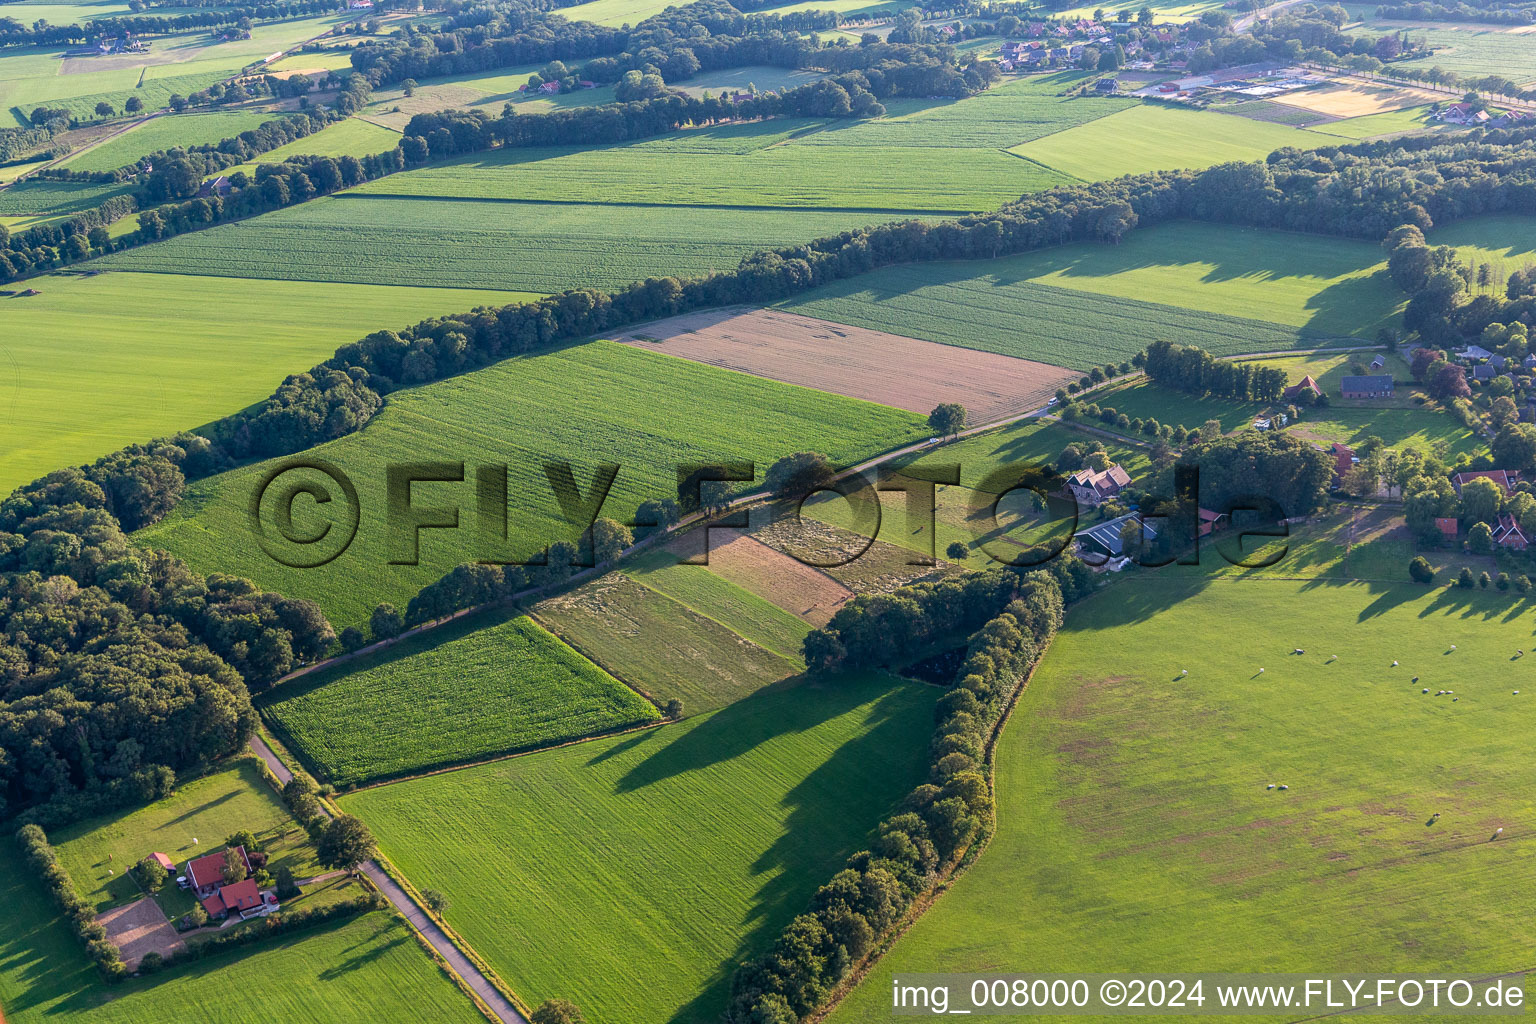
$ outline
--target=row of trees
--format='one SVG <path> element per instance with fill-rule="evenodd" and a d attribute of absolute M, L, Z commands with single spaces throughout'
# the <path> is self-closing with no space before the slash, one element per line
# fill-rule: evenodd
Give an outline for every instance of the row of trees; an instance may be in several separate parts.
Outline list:
<path fill-rule="evenodd" d="M 1066 565 L 1022 575 L 1006 570 L 977 574 L 952 587 L 897 591 L 880 610 L 866 604 L 859 617 L 933 620 L 912 631 L 940 635 L 972 615 L 987 619 L 968 639 L 966 657 L 950 690 L 936 705 L 928 779 L 908 795 L 899 812 L 879 823 L 869 849 L 852 855 L 845 868 L 817 891 L 807 912 L 795 917 L 767 953 L 742 965 L 734 975 L 725 1019 L 732 1024 L 796 1024 L 822 1007 L 840 981 L 898 924 L 911 905 L 994 819 L 993 798 L 986 772 L 989 739 L 1014 694 L 1061 625 L 1065 603 L 1061 581 L 1075 589 L 1076 570 Z M 861 597 L 859 603 L 882 599 Z"/>
<path fill-rule="evenodd" d="M 1159 339 L 1148 346 L 1143 356 L 1142 365 L 1149 378 L 1159 384 L 1192 394 L 1261 402 L 1278 402 L 1287 383 L 1287 375 L 1282 369 L 1249 363 L 1218 359 L 1198 347 L 1180 345 Z"/>
<path fill-rule="evenodd" d="M 35 824 L 27 824 L 14 835 L 32 878 L 39 880 L 70 924 L 76 936 L 85 947 L 88 957 L 108 980 L 118 980 L 127 973 L 119 948 L 107 939 L 105 928 L 96 921 L 95 907 L 79 894 L 42 828 Z"/>

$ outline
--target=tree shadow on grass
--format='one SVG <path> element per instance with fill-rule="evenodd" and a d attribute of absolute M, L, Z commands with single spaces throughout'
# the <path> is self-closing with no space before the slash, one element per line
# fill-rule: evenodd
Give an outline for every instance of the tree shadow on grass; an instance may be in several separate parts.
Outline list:
<path fill-rule="evenodd" d="M 810 682 L 803 676 L 794 676 L 758 689 L 746 697 L 682 726 L 649 731 L 641 735 L 648 741 L 662 744 L 618 781 L 616 791 L 623 794 L 687 772 L 700 770 L 731 760 L 779 736 L 806 731 L 849 711 L 871 695 L 866 687 L 839 686 L 838 681 Z"/>
<path fill-rule="evenodd" d="M 932 703 L 939 691 L 882 675 L 892 688 L 869 707 L 865 732 L 843 744 L 784 796 L 782 804 L 789 812 L 782 835 L 752 864 L 753 873 L 766 878 L 741 920 L 744 935 L 735 952 L 724 960 L 696 996 L 671 1018 L 675 1021 L 715 1021 L 728 1001 L 730 978 L 737 965 L 769 948 L 785 925 L 806 908 L 816 889 L 830 880 L 853 852 L 866 847 L 869 832 L 924 777 Z M 858 700 L 868 700 L 871 688 L 864 684 L 856 687 Z"/>

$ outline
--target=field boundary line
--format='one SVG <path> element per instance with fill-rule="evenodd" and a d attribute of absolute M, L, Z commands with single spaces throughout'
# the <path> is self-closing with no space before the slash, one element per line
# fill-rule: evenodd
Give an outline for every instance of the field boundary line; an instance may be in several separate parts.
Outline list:
<path fill-rule="evenodd" d="M 546 199 L 522 197 L 475 196 L 388 192 L 373 190 L 362 192 L 343 190 L 317 198 L 340 198 L 352 200 L 385 199 L 438 202 L 468 202 L 552 206 L 628 207 L 653 208 L 662 210 L 693 209 L 788 212 L 881 214 L 899 217 L 932 216 L 958 217 L 976 214 L 977 210 L 898 208 L 885 207 L 707 203 L 670 203 L 612 200 L 592 200 Z M 373 179 L 382 182 L 390 176 Z M 290 208 L 301 204 L 290 204 Z"/>

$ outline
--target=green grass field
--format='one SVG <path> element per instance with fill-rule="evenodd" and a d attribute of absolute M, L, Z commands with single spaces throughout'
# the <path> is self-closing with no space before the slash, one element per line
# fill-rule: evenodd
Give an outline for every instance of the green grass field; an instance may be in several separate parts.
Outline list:
<path fill-rule="evenodd" d="M 370 182 L 356 189 L 360 194 L 473 199 L 514 199 L 556 202 L 839 209 L 869 212 L 960 213 L 993 209 L 1026 193 L 1072 180 L 1065 175 L 993 148 L 950 149 L 932 146 L 872 146 L 859 148 L 857 166 L 837 146 L 773 144 L 795 128 L 776 121 L 682 131 L 654 140 L 582 150 L 527 148 L 477 154 Z"/>
<path fill-rule="evenodd" d="M 1536 218 L 1516 216 L 1501 217 L 1475 217 L 1436 228 L 1430 234 L 1433 244 L 1455 246 L 1461 260 L 1475 268 L 1487 262 L 1493 269 L 1499 284 L 1497 291 L 1502 298 L 1504 281 L 1512 271 L 1536 266 Z"/>
<path fill-rule="evenodd" d="M 57 830 L 49 837 L 77 889 L 100 910 L 129 903 L 146 894 L 127 870 L 154 851 L 169 855 L 181 872 L 189 859 L 224 849 L 226 836 L 245 828 L 256 834 L 272 874 L 285 867 L 300 881 L 317 876 L 325 871 L 308 836 L 262 778 L 254 758 L 246 758 L 233 766 L 184 784 L 172 796 L 124 815 L 107 815 Z M 164 913 L 173 922 L 194 907 L 194 894 L 177 888 L 173 877 L 154 898 Z M 291 908 L 315 901 L 326 904 L 339 896 L 355 895 L 348 880 L 305 889 L 303 896 L 285 903 Z"/>
<path fill-rule="evenodd" d="M 261 710 L 283 733 L 288 746 L 301 752 L 318 778 L 344 785 L 542 746 L 657 719 L 657 709 L 524 616 L 499 611 L 467 618 L 340 666 L 280 686 L 263 697 Z"/>
<path fill-rule="evenodd" d="M 1220 226 L 1180 223 L 1134 231 L 1118 246 L 1082 243 L 989 261 L 900 266 L 833 283 L 779 305 L 812 316 L 1082 369 L 1108 361 L 1128 359 L 1153 340 L 1164 338 L 1226 355 L 1327 344 L 1330 337 L 1370 333 L 1390 321 L 1401 299 L 1381 269 L 1378 249 L 1366 243 Z"/>
<path fill-rule="evenodd" d="M 352 1024 L 358 1020 L 428 1019 L 449 1024 L 483 1024 L 482 1015 L 420 948 L 406 923 L 388 913 L 374 912 L 336 925 L 298 933 L 197 962 L 154 976 L 107 986 L 87 962 L 80 944 L 21 861 L 10 837 L 0 844 L 0 904 L 6 907 L 7 927 L 0 934 L 0 1003 L 9 1024 L 161 1024 L 168 1020 L 216 1020 L 224 1024 L 267 1024 L 278 1020 L 300 1024 Z"/>
<path fill-rule="evenodd" d="M 1527 86 L 1536 79 L 1536 50 L 1530 34 L 1503 26 L 1460 23 L 1427 24 L 1420 22 L 1404 23 L 1386 20 L 1372 19 L 1366 31 L 1373 37 L 1406 27 L 1409 36 L 1413 41 L 1425 40 L 1436 50 L 1431 56 L 1402 62 L 1402 66 L 1425 70 L 1437 66 L 1468 78 L 1497 75 Z"/>
<path fill-rule="evenodd" d="M 87 462 L 125 445 L 201 425 L 268 396 L 287 374 L 303 371 L 373 328 L 406 326 L 426 316 L 518 300 L 519 294 L 442 289 L 270 282 L 208 277 L 108 273 L 89 277 L 54 275 L 28 281 L 41 295 L 2 299 L 7 373 L 0 394 L 10 418 L 0 432 L 0 492 L 65 466 Z M 82 388 L 92 394 L 90 416 L 80 415 Z"/>
<path fill-rule="evenodd" d="M 823 130 L 806 136 L 795 145 L 826 145 L 844 147 L 938 147 L 962 149 L 1008 148 L 1101 118 L 1134 105 L 1132 100 L 1105 97 L 1065 98 L 1055 96 L 1089 76 L 1081 72 L 1065 72 L 1034 77 L 996 87 L 974 97 L 948 101 L 917 101 L 893 100 L 888 106 L 891 115 L 871 121 L 832 122 Z"/>
<path fill-rule="evenodd" d="M 480 540 L 474 519 L 475 483 L 415 485 L 415 506 L 457 504 L 463 507 L 463 530 L 423 530 L 419 565 L 389 565 L 391 557 L 406 557 L 385 530 L 385 464 L 439 460 L 466 463 L 471 478 L 477 463 L 508 463 L 510 547 L 526 556 L 574 531 L 565 523 L 542 467 L 547 460 L 569 460 L 584 494 L 598 461 L 613 461 L 622 467 L 604 508 L 605 514 L 627 519 L 642 500 L 675 495 L 677 465 L 726 458 L 756 460 L 760 473 L 780 456 L 808 448 L 822 451 L 835 461 L 851 462 L 921 436 L 926 424 L 910 413 L 601 341 L 506 361 L 473 373 L 392 395 L 387 406 L 364 430 L 308 453 L 335 463 L 351 476 L 361 496 L 362 522 L 355 541 L 342 556 L 319 569 L 286 569 L 262 551 L 246 526 L 246 506 L 268 463 L 247 467 L 197 483 L 168 519 L 140 535 L 141 542 L 168 548 L 204 571 L 226 571 L 248 576 L 290 596 L 312 597 L 321 603 L 338 627 L 363 620 L 381 599 L 403 607 L 413 594 L 457 563 L 506 552 Z M 303 502 L 295 510 L 300 519 L 325 511 Z"/>
<path fill-rule="evenodd" d="M 518 289 L 549 293 L 575 287 L 618 289 L 650 276 L 689 276 L 735 268 L 743 257 L 768 246 L 794 245 L 837 230 L 858 227 L 880 218 L 865 213 L 640 206 L 575 205 L 390 198 L 348 195 L 326 198 L 106 257 L 99 265 L 167 273 L 186 272 L 280 279 Z"/>
<path fill-rule="evenodd" d="M 682 565 L 669 551 L 657 551 L 641 556 L 626 566 L 625 573 L 637 582 L 668 597 L 695 612 L 717 622 L 746 639 L 799 665 L 802 657 L 802 644 L 810 628 L 806 622 L 762 597 L 724 579 L 704 566 Z"/>
<path fill-rule="evenodd" d="M 1223 162 L 1258 160 L 1277 149 L 1289 146 L 1305 149 L 1337 143 L 1326 135 L 1278 124 L 1185 109 L 1143 104 L 1013 148 L 1009 151 L 1085 181 L 1091 181 L 1159 170 L 1206 167 Z"/>
<path fill-rule="evenodd" d="M 40 181 L 24 181 L 0 191 L 0 217 L 62 217 L 93 209 L 109 198 L 130 192 L 132 185 Z"/>
<path fill-rule="evenodd" d="M 365 819 L 380 838 L 382 851 L 416 884 L 438 889 L 451 899 L 447 919 L 530 1005 L 555 996 L 571 999 L 595 1022 L 714 1022 L 725 1004 L 729 974 L 739 960 L 762 949 L 865 840 L 866 831 L 921 777 L 936 691 L 887 677 L 855 677 L 765 690 L 710 715 L 625 737 L 601 740 L 441 776 L 364 791 L 342 798 L 342 808 Z"/>
<path fill-rule="evenodd" d="M 62 166 L 73 171 L 110 171 L 133 163 L 149 153 L 172 148 L 220 142 L 274 119 L 274 114 L 258 111 L 224 111 L 220 112 L 160 116 L 147 121 L 95 147 L 71 156 Z"/>
<path fill-rule="evenodd" d="M 701 592 L 699 583 L 688 593 L 689 603 L 616 572 L 535 606 L 534 613 L 548 627 L 608 671 L 660 701 L 682 699 L 686 715 L 715 710 L 803 670 L 803 662 L 792 652 L 775 652 L 748 639 L 754 628 L 735 629 L 696 607 L 702 603 L 725 618 L 738 616 L 750 606 L 716 607 L 720 594 Z M 765 640 L 786 647 L 780 622 L 769 620 L 774 635 Z"/>
<path fill-rule="evenodd" d="M 1266 971 L 1421 973 L 1459 969 L 1491 974 L 1520 969 L 1528 959 L 1536 897 L 1512 883 L 1532 869 L 1531 796 L 1522 779 L 1536 721 L 1525 661 L 1514 654 L 1533 645 L 1529 601 L 1439 588 L 1284 582 L 1186 584 L 1128 580 L 1073 610 L 1014 713 L 997 749 L 998 834 L 974 868 L 910 930 L 831 1019 L 838 1024 L 890 1020 L 890 978 L 898 972 L 1037 971 Z"/>
<path fill-rule="evenodd" d="M 1318 126 L 1317 131 L 1356 140 L 1365 140 L 1393 134 L 1431 130 L 1440 131 L 1451 127 L 1427 120 L 1431 108 L 1426 105 L 1343 119 Z"/>

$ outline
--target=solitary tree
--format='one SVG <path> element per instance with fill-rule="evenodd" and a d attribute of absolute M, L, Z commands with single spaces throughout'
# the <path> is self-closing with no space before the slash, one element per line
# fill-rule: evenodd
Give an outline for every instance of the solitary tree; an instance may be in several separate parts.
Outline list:
<path fill-rule="evenodd" d="M 361 864 L 375 856 L 376 842 L 366 824 L 354 816 L 343 814 L 330 821 L 317 845 L 317 852 L 320 863 L 328 867 L 342 869 L 352 872 Z"/>
<path fill-rule="evenodd" d="M 125 101 L 124 108 L 127 113 L 137 113 L 143 109 L 143 102 L 138 96 L 132 96 Z"/>
<path fill-rule="evenodd" d="M 949 544 L 946 550 L 946 556 L 952 560 L 961 560 L 967 557 L 968 551 L 967 545 L 964 542 L 956 541 Z"/>
<path fill-rule="evenodd" d="M 435 889 L 423 889 L 422 898 L 427 907 L 435 914 L 440 916 L 449 908 L 449 900 L 445 895 Z"/>
<path fill-rule="evenodd" d="M 168 876 L 166 870 L 152 857 L 146 857 L 138 864 L 138 872 L 139 878 L 145 890 L 152 894 L 157 893 L 163 886 Z"/>
<path fill-rule="evenodd" d="M 662 710 L 665 717 L 671 720 L 680 720 L 684 713 L 684 705 L 682 700 L 678 698 L 671 698 L 665 702 Z"/>
<path fill-rule="evenodd" d="M 579 1009 L 572 1003 L 563 999 L 548 999 L 534 1010 L 530 1018 L 531 1024 L 585 1024 L 585 1019 Z"/>
<path fill-rule="evenodd" d="M 1410 577 L 1413 581 L 1427 585 L 1433 582 L 1435 574 L 1434 569 L 1424 557 L 1416 556 L 1409 564 L 1408 569 Z"/>
<path fill-rule="evenodd" d="M 95 106 L 95 113 L 101 117 L 109 117 L 114 113 L 114 109 L 112 105 L 105 101 L 99 101 Z"/>
<path fill-rule="evenodd" d="M 764 482 L 770 493 L 779 498 L 799 498 L 827 485 L 835 475 L 835 471 L 825 456 L 815 452 L 800 452 L 778 459 L 766 472 Z"/>
<path fill-rule="evenodd" d="M 967 420 L 967 410 L 963 405 L 956 403 L 941 403 L 931 412 L 928 418 L 929 426 L 942 436 L 956 435 L 965 428 Z"/>

